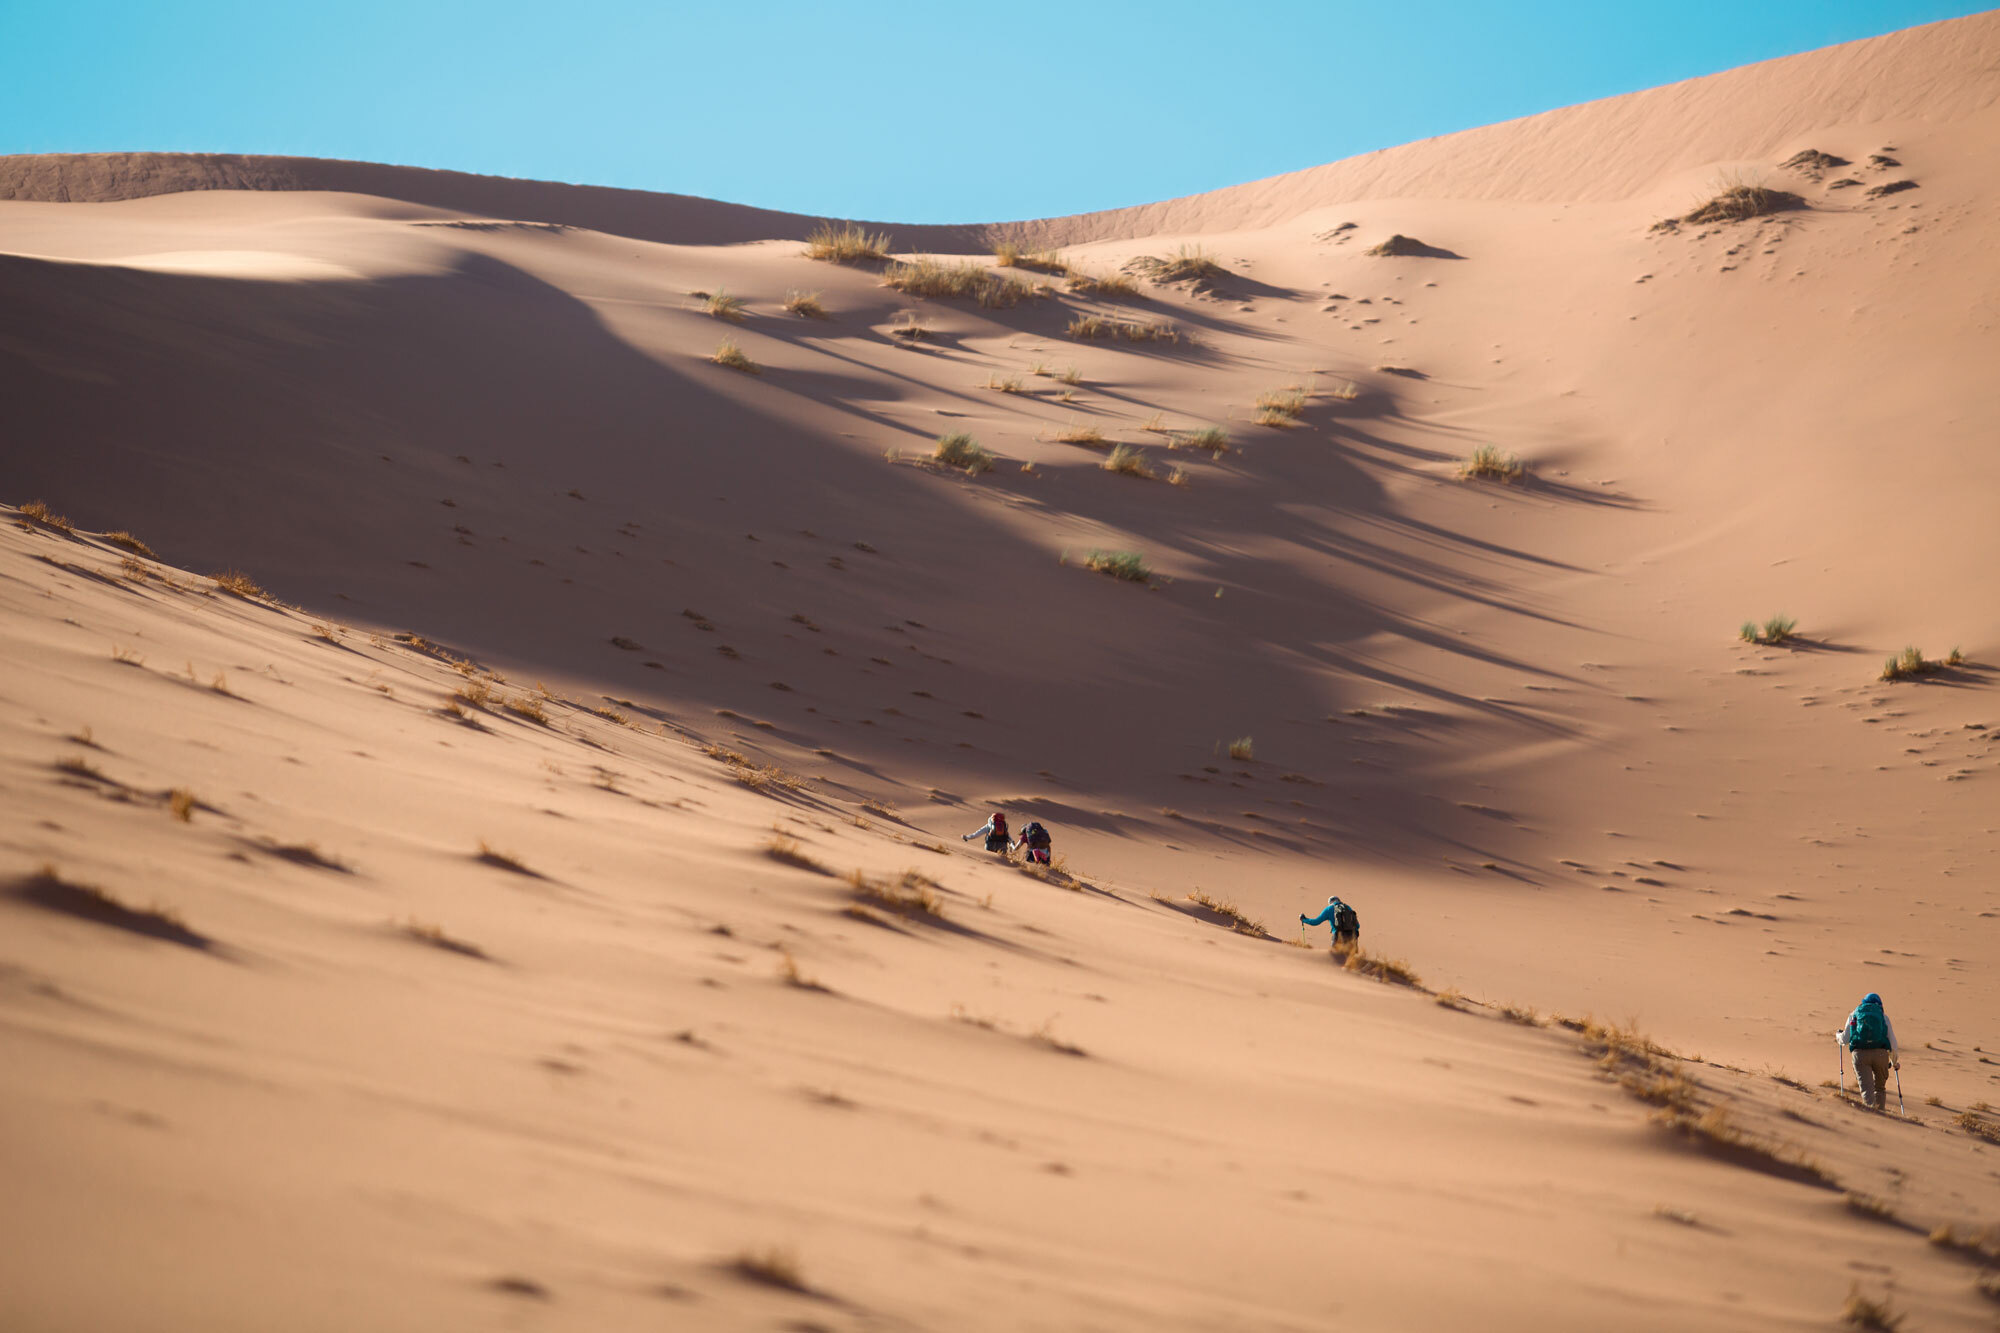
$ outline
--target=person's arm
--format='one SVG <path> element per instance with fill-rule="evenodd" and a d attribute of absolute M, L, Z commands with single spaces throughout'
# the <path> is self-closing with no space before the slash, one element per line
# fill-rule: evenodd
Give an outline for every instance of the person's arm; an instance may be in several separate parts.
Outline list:
<path fill-rule="evenodd" d="M 987 823 L 979 829 L 962 837 L 961 841 L 967 841 L 990 834 L 993 830 L 993 825 L 990 819 Z"/>
<path fill-rule="evenodd" d="M 1301 913 L 1301 921 L 1303 925 L 1311 926 L 1330 922 L 1336 909 L 1335 904 L 1328 904 L 1320 913 L 1309 919 L 1305 918 Z"/>
<path fill-rule="evenodd" d="M 1900 1050 L 1892 1022 L 1888 1020 L 1885 1013 L 1884 1022 L 1892 1058 L 1899 1062 Z"/>

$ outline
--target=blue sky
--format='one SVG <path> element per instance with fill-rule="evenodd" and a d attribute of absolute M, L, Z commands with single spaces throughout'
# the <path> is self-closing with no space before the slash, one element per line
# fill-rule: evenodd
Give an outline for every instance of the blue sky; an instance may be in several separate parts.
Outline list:
<path fill-rule="evenodd" d="M 1761 0 L 1634 5 L 1575 0 L 1535 3 L 1128 0 L 1009 5 L 904 0 L 615 3 L 610 0 L 358 0 L 295 4 L 275 0 L 0 0 L 0 48 L 9 54 L 0 90 L 0 153 L 156 149 L 339 157 L 679 192 L 816 214 L 906 222 L 995 221 L 1141 203 L 1224 186 L 1422 138 L 1984 9 L 1983 5 L 1902 0 Z"/>

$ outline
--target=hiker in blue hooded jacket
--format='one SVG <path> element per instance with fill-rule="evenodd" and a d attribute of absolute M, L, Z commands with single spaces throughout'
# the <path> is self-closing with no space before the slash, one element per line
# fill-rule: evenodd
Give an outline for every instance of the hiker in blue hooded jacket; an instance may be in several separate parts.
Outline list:
<path fill-rule="evenodd" d="M 1299 918 L 1302 927 L 1328 923 L 1332 930 L 1333 945 L 1338 948 L 1350 948 L 1357 944 L 1359 929 L 1358 915 L 1353 908 L 1335 896 L 1329 898 L 1326 906 L 1315 916 L 1309 919 L 1302 913 Z"/>
<path fill-rule="evenodd" d="M 1869 992 L 1853 1012 L 1839 1034 L 1839 1042 L 1852 1056 L 1864 1104 L 1872 1109 L 1885 1110 L 1887 1081 L 1891 1069 L 1900 1070 L 1899 1048 L 1892 1025 L 1887 1017 L 1879 994 Z"/>

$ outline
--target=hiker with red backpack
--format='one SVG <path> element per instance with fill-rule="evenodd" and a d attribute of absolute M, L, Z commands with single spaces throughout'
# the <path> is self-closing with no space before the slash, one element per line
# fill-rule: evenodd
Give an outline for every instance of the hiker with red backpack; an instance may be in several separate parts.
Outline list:
<path fill-rule="evenodd" d="M 985 825 L 971 833 L 962 836 L 961 841 L 968 841 L 983 836 L 985 850 L 1004 854 L 1009 850 L 1010 840 L 1006 818 L 1002 812 L 994 811 Z"/>
<path fill-rule="evenodd" d="M 1046 828 L 1037 821 L 1031 820 L 1023 829 L 1019 840 L 1014 846 L 1015 850 L 1025 850 L 1025 859 L 1030 864 L 1051 865 L 1052 838 Z"/>
<path fill-rule="evenodd" d="M 1900 1105 L 1899 1048 L 1892 1025 L 1888 1019 L 1879 994 L 1869 993 L 1854 1010 L 1835 1039 L 1852 1057 L 1864 1105 L 1875 1110 L 1886 1110 L 1886 1087 L 1890 1070 L 1896 1070 Z"/>

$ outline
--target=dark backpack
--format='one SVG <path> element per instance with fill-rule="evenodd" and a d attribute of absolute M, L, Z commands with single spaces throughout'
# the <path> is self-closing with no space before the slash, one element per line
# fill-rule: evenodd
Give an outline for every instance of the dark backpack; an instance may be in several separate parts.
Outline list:
<path fill-rule="evenodd" d="M 996 813 L 992 818 L 992 836 L 1002 839 L 1008 838 L 1007 822 L 1004 816 Z"/>
<path fill-rule="evenodd" d="M 1048 848 L 1051 844 L 1051 837 L 1047 830 L 1037 822 L 1030 822 L 1023 830 L 1022 839 L 1028 847 L 1039 850 Z"/>
<path fill-rule="evenodd" d="M 1882 1007 L 1863 1004 L 1856 1009 L 1850 1021 L 1852 1029 L 1850 1040 L 1850 1050 L 1888 1049 L 1890 1045 L 1886 1017 Z"/>
<path fill-rule="evenodd" d="M 1341 902 L 1336 909 L 1333 925 L 1336 934 L 1358 934 L 1359 928 L 1358 914 L 1351 906 Z"/>

